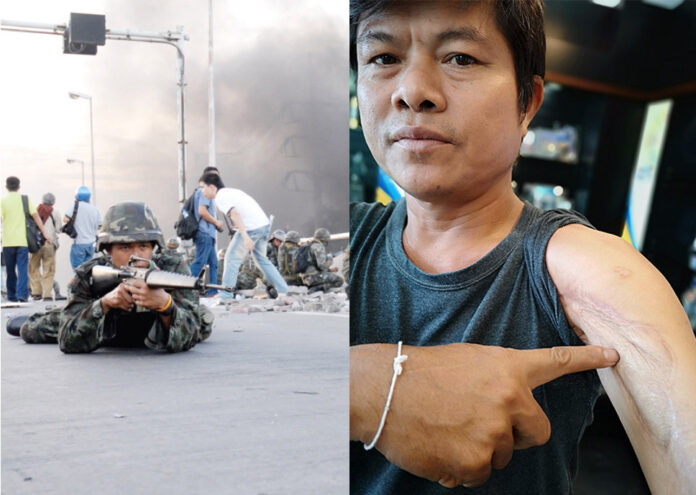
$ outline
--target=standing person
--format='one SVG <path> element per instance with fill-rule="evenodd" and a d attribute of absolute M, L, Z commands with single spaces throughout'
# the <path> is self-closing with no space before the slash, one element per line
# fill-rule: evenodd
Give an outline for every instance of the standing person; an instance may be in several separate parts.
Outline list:
<path fill-rule="evenodd" d="M 216 230 L 221 230 L 223 226 L 222 221 L 216 219 L 216 214 L 214 201 L 204 196 L 201 191 L 201 183 L 194 193 L 194 212 L 199 220 L 199 226 L 194 239 L 196 249 L 194 260 L 190 266 L 191 272 L 194 276 L 198 276 L 204 265 L 209 264 L 209 273 L 211 282 L 217 280 L 218 266 L 215 246 L 216 234 Z M 219 170 L 215 167 L 206 167 L 203 174 L 212 173 L 219 176 Z M 211 288 L 206 295 L 213 296 L 218 292 Z"/>
<path fill-rule="evenodd" d="M 76 191 L 75 202 L 71 208 L 66 213 L 64 219 L 65 223 L 69 222 L 76 209 L 76 212 L 73 224 L 77 235 L 74 239 L 70 254 L 70 260 L 73 270 L 86 261 L 90 260 L 95 252 L 95 243 L 98 229 L 102 226 L 102 217 L 98 209 L 89 203 L 91 193 L 88 187 L 84 186 L 80 186 Z"/>
<path fill-rule="evenodd" d="M 580 214 L 565 210 L 542 211 L 516 197 L 510 181 L 522 140 L 544 97 L 545 43 L 542 0 L 443 1 L 351 0 L 351 64 L 357 71 L 357 96 L 365 139 L 378 165 L 404 190 L 404 198 L 390 205 L 360 204 L 351 205 L 350 328 L 350 463 L 352 494 L 571 494 L 579 443 L 602 384 L 624 425 L 653 494 L 696 494 L 696 341 L 680 303 L 665 278 L 623 239 L 594 230 Z M 616 363 L 614 368 L 579 372 Z"/>
<path fill-rule="evenodd" d="M 56 251 L 59 246 L 59 235 L 62 225 L 61 215 L 55 207 L 55 196 L 49 192 L 42 197 L 42 203 L 38 206 L 37 211 L 47 234 L 46 241 L 38 252 L 30 255 L 29 266 L 29 276 L 32 299 L 53 300 L 53 288 L 55 272 L 55 263 Z"/>
<path fill-rule="evenodd" d="M 2 225 L 2 249 L 6 270 L 7 296 L 10 302 L 26 302 L 29 296 L 28 279 L 28 248 L 26 232 L 26 219 L 21 195 L 19 194 L 20 180 L 14 175 L 6 178 L 6 188 L 9 192 L 1 201 Z M 28 197 L 28 212 L 46 239 L 48 237 L 37 211 Z"/>
<path fill-rule="evenodd" d="M 236 286 L 239 268 L 247 252 L 252 252 L 266 278 L 275 289 L 280 299 L 285 300 L 288 289 L 287 285 L 275 266 L 266 258 L 266 241 L 269 235 L 270 225 L 269 219 L 258 203 L 250 196 L 241 190 L 232 188 L 226 188 L 218 175 L 214 173 L 207 173 L 201 177 L 203 195 L 210 199 L 214 199 L 219 210 L 230 217 L 238 230 L 230 242 L 225 255 L 223 278 L 223 284 L 232 287 Z M 217 295 L 221 300 L 234 298 L 233 294 L 221 293 Z"/>

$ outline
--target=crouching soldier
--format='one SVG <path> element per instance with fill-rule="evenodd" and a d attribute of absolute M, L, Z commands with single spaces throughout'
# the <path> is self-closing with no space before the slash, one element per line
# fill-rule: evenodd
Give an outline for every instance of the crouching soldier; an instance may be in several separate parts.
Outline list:
<path fill-rule="evenodd" d="M 343 286 L 344 280 L 337 272 L 339 268 L 331 266 L 331 262 L 326 250 L 326 245 L 330 239 L 330 234 L 328 230 L 324 228 L 320 228 L 315 231 L 313 238 L 306 249 L 300 248 L 297 252 L 298 259 L 296 263 L 297 269 L 303 284 L 309 287 L 309 292 L 314 292 L 320 290 L 327 291 L 331 288 Z"/>
<path fill-rule="evenodd" d="M 58 343 L 62 351 L 68 353 L 90 352 L 103 346 L 136 347 L 146 346 L 151 349 L 171 352 L 186 351 L 209 336 L 212 330 L 213 314 L 200 304 L 195 290 L 150 288 L 143 280 L 134 279 L 121 282 L 113 290 L 99 291 L 92 277 L 92 268 L 98 264 L 118 268 L 128 265 L 132 255 L 140 259 L 134 262 L 136 267 L 156 269 L 190 275 L 189 267 L 182 256 L 163 254 L 164 240 L 157 221 L 147 204 L 135 202 L 124 202 L 112 206 L 107 212 L 97 240 L 97 256 L 77 267 L 69 286 L 68 305 L 46 313 L 38 313 L 30 316 L 20 329 L 20 335 L 28 343 Z"/>

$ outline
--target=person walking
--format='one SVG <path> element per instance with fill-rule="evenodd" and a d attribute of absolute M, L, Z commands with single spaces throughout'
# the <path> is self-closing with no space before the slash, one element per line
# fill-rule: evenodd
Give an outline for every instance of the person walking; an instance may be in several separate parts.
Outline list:
<path fill-rule="evenodd" d="M 49 192 L 42 197 L 42 203 L 37 207 L 37 212 L 43 224 L 46 235 L 46 241 L 38 252 L 30 255 L 29 262 L 29 279 L 32 299 L 53 300 L 53 289 L 55 273 L 55 258 L 59 243 L 58 235 L 62 226 L 61 214 L 54 208 L 55 196 Z"/>

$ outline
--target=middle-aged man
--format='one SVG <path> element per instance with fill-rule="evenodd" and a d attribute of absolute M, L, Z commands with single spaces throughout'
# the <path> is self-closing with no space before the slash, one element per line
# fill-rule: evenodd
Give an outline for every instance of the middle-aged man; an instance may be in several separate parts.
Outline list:
<path fill-rule="evenodd" d="M 239 268 L 247 253 L 251 252 L 270 285 L 275 289 L 281 301 L 286 301 L 288 289 L 287 284 L 276 268 L 266 257 L 266 241 L 269 235 L 270 225 L 270 220 L 258 203 L 249 195 L 238 189 L 225 187 L 219 175 L 212 173 L 208 173 L 201 176 L 202 192 L 206 198 L 214 199 L 218 209 L 224 214 L 229 216 L 238 230 L 230 242 L 226 251 L 222 281 L 224 285 L 233 287 L 236 285 Z M 226 293 L 219 293 L 217 297 L 222 301 L 232 299 L 234 295 Z"/>
<path fill-rule="evenodd" d="M 102 219 L 101 214 L 95 206 L 89 203 L 92 194 L 87 186 L 79 186 L 76 191 L 75 198 L 75 202 L 65 214 L 64 221 L 66 224 L 72 220 L 76 234 L 70 253 L 70 262 L 73 269 L 74 270 L 83 263 L 91 259 L 95 252 L 95 242 L 98 230 L 102 223 Z"/>
<path fill-rule="evenodd" d="M 29 255 L 26 231 L 26 218 L 21 194 L 19 194 L 20 180 L 13 175 L 6 178 L 6 187 L 8 194 L 1 200 L 2 228 L 2 252 L 6 268 L 6 275 L 7 295 L 10 302 L 26 302 L 29 296 L 28 277 L 28 259 Z M 28 212 L 42 233 L 44 238 L 48 237 L 37 211 L 27 196 Z"/>
<path fill-rule="evenodd" d="M 696 489 L 696 343 L 680 303 L 663 276 L 624 240 L 592 229 L 583 217 L 568 211 L 543 212 L 517 199 L 511 187 L 511 172 L 528 126 L 543 100 L 545 45 L 541 0 L 443 1 L 351 0 L 351 60 L 357 72 L 357 96 L 366 141 L 381 168 L 405 191 L 405 199 L 389 206 L 360 204 L 351 207 L 351 339 L 350 373 L 351 489 L 353 493 L 571 494 L 579 440 L 590 419 L 602 383 L 626 430 L 653 494 L 694 494 Z M 616 363 L 614 348 L 621 358 L 613 368 L 560 375 Z M 386 422 L 377 436 L 386 409 Z"/>
<path fill-rule="evenodd" d="M 54 207 L 55 197 L 51 192 L 43 194 L 42 203 L 37 207 L 37 212 L 42 222 L 47 235 L 45 243 L 38 252 L 30 255 L 29 268 L 29 276 L 32 299 L 53 300 L 53 290 L 55 271 L 56 250 L 59 246 L 59 235 L 62 225 L 60 212 Z"/>
<path fill-rule="evenodd" d="M 99 265 L 116 267 L 127 266 L 132 254 L 147 261 L 137 261 L 137 266 L 191 275 L 187 263 L 181 256 L 161 254 L 156 250 L 164 250 L 164 241 L 157 221 L 147 204 L 136 202 L 123 202 L 110 207 L 104 218 L 104 224 L 98 236 L 97 248 L 101 253 L 78 267 L 69 286 L 69 300 L 67 306 L 49 312 L 32 315 L 20 328 L 20 335 L 28 343 L 58 343 L 64 353 L 80 353 L 91 352 L 103 346 L 122 347 L 147 347 L 154 350 L 171 352 L 186 351 L 211 334 L 213 315 L 198 303 L 198 296 L 193 290 L 179 289 L 168 290 L 151 288 L 141 280 L 124 281 L 103 295 L 92 281 L 92 267 Z"/>

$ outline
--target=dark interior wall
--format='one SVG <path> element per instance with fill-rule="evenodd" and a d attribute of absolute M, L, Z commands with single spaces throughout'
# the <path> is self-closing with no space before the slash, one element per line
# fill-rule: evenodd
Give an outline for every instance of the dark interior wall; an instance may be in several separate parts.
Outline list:
<path fill-rule="evenodd" d="M 696 64 L 692 63 L 696 58 L 696 44 L 693 39 L 696 28 L 696 1 L 688 0 L 674 10 L 669 10 L 649 5 L 637 0 L 626 0 L 620 9 L 612 9 L 594 4 L 588 0 L 544 0 L 547 38 L 547 71 L 626 87 L 642 91 L 657 91 L 696 80 Z"/>
<path fill-rule="evenodd" d="M 643 253 L 661 272 L 668 280 L 678 295 L 686 289 L 693 275 L 688 268 L 688 259 L 690 247 L 696 235 L 696 95 L 675 99 L 655 188 L 651 213 L 644 243 Z"/>

